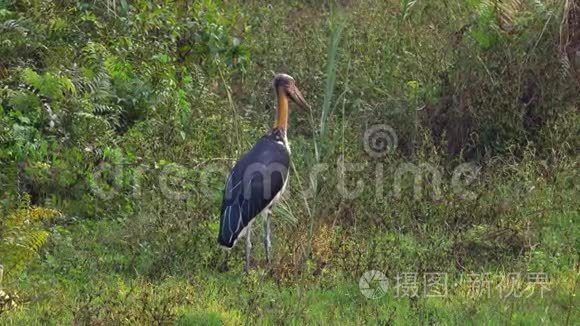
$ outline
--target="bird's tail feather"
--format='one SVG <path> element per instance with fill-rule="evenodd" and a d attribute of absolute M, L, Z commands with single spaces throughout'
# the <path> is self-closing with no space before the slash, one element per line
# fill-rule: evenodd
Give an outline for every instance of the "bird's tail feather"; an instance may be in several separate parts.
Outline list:
<path fill-rule="evenodd" d="M 218 238 L 218 243 L 222 246 L 228 248 L 232 248 L 242 232 L 244 228 L 243 225 L 243 221 L 240 221 L 241 217 L 240 211 L 240 207 L 237 205 L 229 206 L 224 210 L 220 219 L 220 226 Z"/>

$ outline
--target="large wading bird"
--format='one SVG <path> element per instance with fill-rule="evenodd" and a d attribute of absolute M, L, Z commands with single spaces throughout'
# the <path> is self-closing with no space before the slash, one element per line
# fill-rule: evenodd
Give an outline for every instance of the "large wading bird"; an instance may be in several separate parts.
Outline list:
<path fill-rule="evenodd" d="M 273 83 L 277 98 L 277 114 L 274 127 L 255 144 L 235 165 L 230 173 L 225 186 L 221 210 L 220 226 L 218 240 L 220 245 L 230 249 L 234 246 L 239 238 L 246 236 L 246 254 L 245 271 L 249 270 L 252 244 L 250 238 L 252 224 L 258 215 L 263 214 L 265 219 L 265 234 L 264 243 L 268 264 L 271 259 L 271 239 L 270 210 L 283 193 L 287 185 L 290 162 L 290 150 L 287 138 L 289 103 L 289 98 L 303 108 L 310 108 L 297 87 L 295 81 L 291 76 L 284 74 L 276 74 Z"/>

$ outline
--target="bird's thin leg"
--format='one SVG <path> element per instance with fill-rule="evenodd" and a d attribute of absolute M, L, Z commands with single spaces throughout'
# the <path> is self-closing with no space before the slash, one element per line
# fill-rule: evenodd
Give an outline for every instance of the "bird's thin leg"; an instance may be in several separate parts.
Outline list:
<path fill-rule="evenodd" d="M 248 228 L 246 236 L 246 258 L 245 267 L 244 269 L 247 273 L 250 269 L 250 264 L 251 252 L 251 248 L 252 246 L 250 237 L 251 233 L 251 230 L 249 226 L 248 227 Z"/>
<path fill-rule="evenodd" d="M 225 254 L 224 260 L 220 267 L 219 268 L 220 272 L 225 272 L 229 270 L 228 262 L 230 258 L 230 251 L 227 251 Z"/>
<path fill-rule="evenodd" d="M 265 218 L 265 227 L 264 225 L 265 233 L 264 243 L 265 249 L 267 262 L 270 263 L 271 261 L 271 250 L 272 246 L 271 239 L 271 229 L 270 216 L 269 211 L 264 212 Z"/>

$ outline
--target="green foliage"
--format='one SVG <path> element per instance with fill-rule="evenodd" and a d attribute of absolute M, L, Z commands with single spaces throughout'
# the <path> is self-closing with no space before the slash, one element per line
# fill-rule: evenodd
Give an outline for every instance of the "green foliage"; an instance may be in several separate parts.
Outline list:
<path fill-rule="evenodd" d="M 43 223 L 57 216 L 59 213 L 53 209 L 34 207 L 30 206 L 30 200 L 29 195 L 25 194 L 18 208 L 11 212 L 6 216 L 2 216 L 0 227 L 0 266 L 3 266 L 4 275 L 8 277 L 14 277 L 25 268 L 32 258 L 34 258 L 39 250 L 45 243 L 49 235 Z"/>
<path fill-rule="evenodd" d="M 406 20 L 409 15 L 412 8 L 416 3 L 416 0 L 400 0 L 400 7 L 401 11 L 400 20 L 402 21 Z"/>
<path fill-rule="evenodd" d="M 323 319 L 335 324 L 567 323 L 575 319 L 577 283 L 577 172 L 578 91 L 573 79 L 561 73 L 560 24 L 561 2 L 516 0 L 451 2 L 395 0 L 384 1 L 294 2 L 272 4 L 238 1 L 80 1 L 0 0 L 0 259 L 10 283 L 27 304 L 12 308 L 14 290 L 0 296 L 0 308 L 11 306 L 0 321 L 10 324 L 239 324 L 318 323 Z M 275 104 L 271 90 L 271 72 L 286 72 L 295 77 L 313 111 L 292 110 L 289 137 L 293 149 L 290 188 L 274 211 L 274 262 L 267 267 L 259 241 L 259 219 L 255 225 L 255 269 L 248 276 L 242 273 L 242 245 L 227 254 L 214 245 L 224 177 L 234 161 L 270 126 Z M 448 298 L 399 298 L 392 287 L 380 301 L 366 300 L 356 285 L 363 271 L 382 270 L 393 281 L 400 272 L 447 272 L 454 284 Z M 493 297 L 479 300 L 470 297 L 460 275 L 484 271 L 497 276 L 510 272 L 547 271 L 554 281 L 548 296 L 530 299 Z M 384 156 L 370 156 L 363 146 L 365 131 L 377 123 L 392 126 L 399 143 Z M 454 185 L 456 168 L 463 162 L 478 167 L 477 177 L 460 193 Z M 404 166 L 440 172 L 440 180 L 427 173 L 394 177 Z M 365 188 L 358 196 L 346 197 L 340 190 L 359 185 Z M 360 171 L 344 171 L 347 163 L 362 163 Z M 318 162 L 326 165 L 319 174 L 310 174 Z"/>
<path fill-rule="evenodd" d="M 331 27 L 331 32 L 326 71 L 326 85 L 324 95 L 324 99 L 321 112 L 318 146 L 319 148 L 317 152 L 317 162 L 320 162 L 320 157 L 318 151 L 324 151 L 327 144 L 327 133 L 329 116 L 332 112 L 331 103 L 334 94 L 336 81 L 336 76 L 337 56 L 342 32 L 345 27 L 345 23 L 338 18 L 335 18 L 335 22 Z"/>

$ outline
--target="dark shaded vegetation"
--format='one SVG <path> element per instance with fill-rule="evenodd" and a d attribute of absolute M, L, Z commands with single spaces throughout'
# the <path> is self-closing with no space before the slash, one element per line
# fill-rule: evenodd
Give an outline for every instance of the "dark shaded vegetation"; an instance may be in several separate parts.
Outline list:
<path fill-rule="evenodd" d="M 0 263 L 4 268 L 2 288 L 9 297 L 0 299 L 0 320 L 7 323 L 170 324 L 315 323 L 325 319 L 332 323 L 545 323 L 572 324 L 577 319 L 578 257 L 578 137 L 580 4 L 575 1 L 364 1 L 264 3 L 257 1 L 79 1 L 0 0 Z M 293 158 L 289 189 L 274 213 L 274 263 L 266 265 L 261 246 L 255 245 L 255 269 L 247 275 L 242 273 L 242 248 L 236 248 L 228 255 L 216 246 L 219 207 L 225 172 L 270 127 L 276 104 L 270 84 L 274 71 L 294 75 L 313 112 L 292 111 L 289 134 Z M 359 277 L 367 270 L 380 270 L 393 282 L 400 273 L 448 273 L 450 296 L 443 298 L 400 298 L 393 287 L 377 302 L 364 298 L 358 288 Z M 497 294 L 503 288 L 527 289 L 530 285 L 505 278 L 509 273 L 545 272 L 550 278 L 549 291 L 526 298 Z M 394 133 L 375 156 L 365 148 L 365 132 L 380 124 L 390 125 Z M 491 273 L 492 296 L 474 298 L 463 278 L 468 273 Z M 345 163 L 361 163 L 357 171 L 344 171 Z"/>

